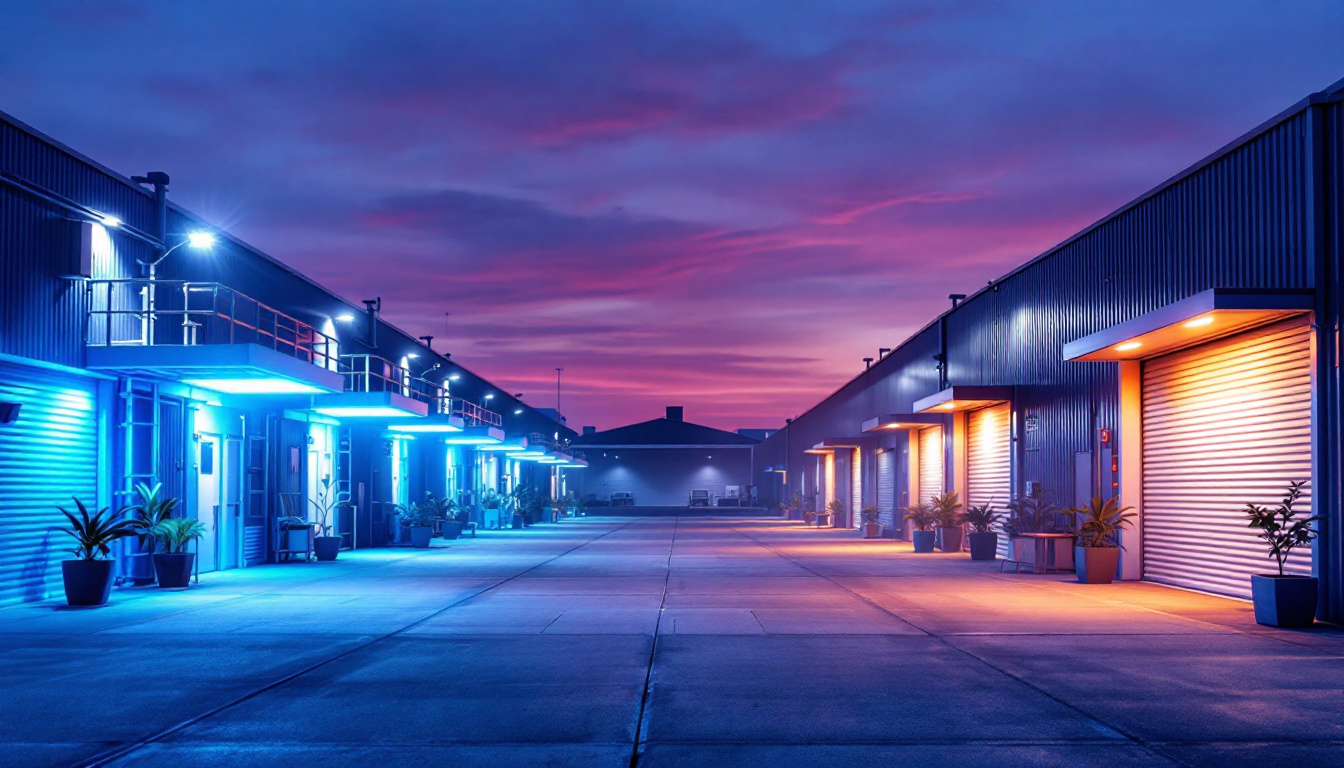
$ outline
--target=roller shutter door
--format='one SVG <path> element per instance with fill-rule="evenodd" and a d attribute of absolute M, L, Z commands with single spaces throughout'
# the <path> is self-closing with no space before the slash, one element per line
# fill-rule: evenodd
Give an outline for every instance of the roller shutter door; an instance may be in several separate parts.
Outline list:
<path fill-rule="evenodd" d="M 860 513 L 863 503 L 862 462 L 862 453 L 860 449 L 854 448 L 851 455 L 851 497 L 849 527 L 854 528 L 860 527 L 862 519 Z"/>
<path fill-rule="evenodd" d="M 922 429 L 919 433 L 919 493 L 918 502 L 927 504 L 932 497 L 944 493 L 944 455 L 941 426 Z"/>
<path fill-rule="evenodd" d="M 1011 408 L 1006 404 L 976 410 L 968 413 L 967 430 L 967 493 L 965 502 L 968 507 L 992 503 L 1002 514 L 1011 496 Z M 1001 556 L 1007 556 L 1009 544 L 1006 536 L 1000 535 L 999 547 Z"/>
<path fill-rule="evenodd" d="M 823 492 L 818 499 L 818 512 L 825 511 L 832 500 L 836 499 L 836 485 L 835 458 L 833 453 L 828 453 L 823 456 L 822 472 L 823 476 Z M 836 522 L 832 520 L 832 526 Z"/>
<path fill-rule="evenodd" d="M 896 531 L 895 490 L 896 460 L 897 453 L 893 449 L 877 454 L 877 505 L 880 512 L 879 521 L 887 532 Z"/>
<path fill-rule="evenodd" d="M 99 456 L 96 383 L 81 376 L 0 361 L 0 401 L 21 403 L 18 421 L 0 427 L 0 604 L 44 599 L 62 594 L 61 561 L 69 558 L 73 540 L 56 528 L 69 524 L 57 509 L 57 505 L 75 512 L 71 496 L 80 498 L 92 512 L 97 510 Z"/>
<path fill-rule="evenodd" d="M 1278 502 L 1289 480 L 1310 479 L 1311 388 L 1310 375 L 1310 332 L 1306 319 L 1294 319 L 1145 362 L 1143 369 L 1143 577 L 1166 584 L 1249 598 L 1251 574 L 1275 571 L 1275 566 L 1239 510 L 1248 502 L 1272 505 Z M 1310 574 L 1310 553 L 1300 550 L 1290 559 L 1286 572 Z M 1308 514 L 1310 499 L 1305 497 L 1301 510 Z"/>

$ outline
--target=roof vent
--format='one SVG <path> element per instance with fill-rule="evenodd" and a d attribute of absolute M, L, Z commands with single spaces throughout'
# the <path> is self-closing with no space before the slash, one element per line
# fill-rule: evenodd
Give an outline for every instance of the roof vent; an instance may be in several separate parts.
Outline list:
<path fill-rule="evenodd" d="M 684 408 L 681 406 L 668 406 L 666 409 L 666 419 L 670 421 L 681 422 L 684 420 Z"/>

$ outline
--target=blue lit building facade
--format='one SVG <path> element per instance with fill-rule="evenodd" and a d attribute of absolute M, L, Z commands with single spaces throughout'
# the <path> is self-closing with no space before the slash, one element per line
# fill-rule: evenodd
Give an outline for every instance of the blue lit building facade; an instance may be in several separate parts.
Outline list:
<path fill-rule="evenodd" d="M 197 557 L 201 572 L 257 565 L 271 560 L 278 516 L 312 516 L 310 501 L 327 481 L 352 503 L 334 522 L 346 548 L 384 546 L 397 538 L 393 507 L 434 493 L 463 503 L 482 528 L 508 524 L 480 503 L 489 492 L 508 493 L 522 483 L 553 496 L 582 461 L 562 448 L 575 433 L 382 319 L 378 302 L 354 304 L 166 200 L 167 178 L 153 173 L 135 180 L 116 174 L 0 112 L 0 422 L 0 604 L 42 599 L 60 592 L 60 561 L 69 556 L 57 506 L 70 506 L 72 496 L 100 507 L 130 504 L 136 482 L 158 483 L 209 530 Z M 193 232 L 214 235 L 209 248 L 187 240 Z"/>
<path fill-rule="evenodd" d="M 1275 505 L 1291 480 L 1310 480 L 1310 510 L 1323 518 L 1315 546 L 1290 562 L 1290 571 L 1321 577 L 1320 618 L 1338 621 L 1344 614 L 1344 527 L 1341 516 L 1339 345 L 1341 222 L 1344 217 L 1344 82 L 1306 99 L 1048 252 L 973 292 L 755 449 L 754 473 L 765 497 L 795 494 L 879 508 L 888 536 L 905 536 L 900 508 L 952 489 L 972 504 L 1003 503 L 1040 489 L 1064 507 L 1112 495 L 1138 511 L 1137 525 L 1125 533 L 1120 576 L 1238 597 L 1249 595 L 1249 574 L 1274 569 L 1240 511 L 1247 501 Z"/>

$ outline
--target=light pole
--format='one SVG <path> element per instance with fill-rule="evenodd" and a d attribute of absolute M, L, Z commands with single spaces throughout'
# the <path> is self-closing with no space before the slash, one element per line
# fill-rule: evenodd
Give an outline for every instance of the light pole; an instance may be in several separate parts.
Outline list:
<path fill-rule="evenodd" d="M 145 315 L 142 325 L 146 345 L 153 345 L 154 314 L 156 307 L 156 288 L 157 266 L 173 252 L 184 245 L 194 249 L 207 250 L 213 247 L 216 241 L 215 235 L 209 232 L 199 231 L 188 233 L 176 245 L 168 246 L 167 221 L 167 194 L 170 177 L 164 172 L 150 172 L 143 176 L 132 176 L 133 182 L 152 186 L 154 190 L 156 214 L 155 233 L 158 239 L 158 254 L 153 260 L 139 262 L 145 269 L 148 283 L 142 305 Z"/>

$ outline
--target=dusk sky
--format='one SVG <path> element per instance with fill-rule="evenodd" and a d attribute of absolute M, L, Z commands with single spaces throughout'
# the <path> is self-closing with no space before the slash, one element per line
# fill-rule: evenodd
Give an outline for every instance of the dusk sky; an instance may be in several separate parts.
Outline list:
<path fill-rule="evenodd" d="M 336 2 L 82 2 L 2 0 L 0 4 L 0 109 L 122 173 L 169 172 L 173 199 L 354 301 L 381 294 L 386 317 L 537 406 L 554 406 L 554 368 L 564 366 L 564 409 L 571 425 L 609 427 L 660 416 L 664 405 L 684 404 L 688 420 L 725 428 L 779 426 L 862 370 L 862 358 L 898 344 L 948 305 L 947 293 L 973 291 L 1191 164 L 1309 93 L 1344 77 L 1344 2 L 780 2 Z"/>

